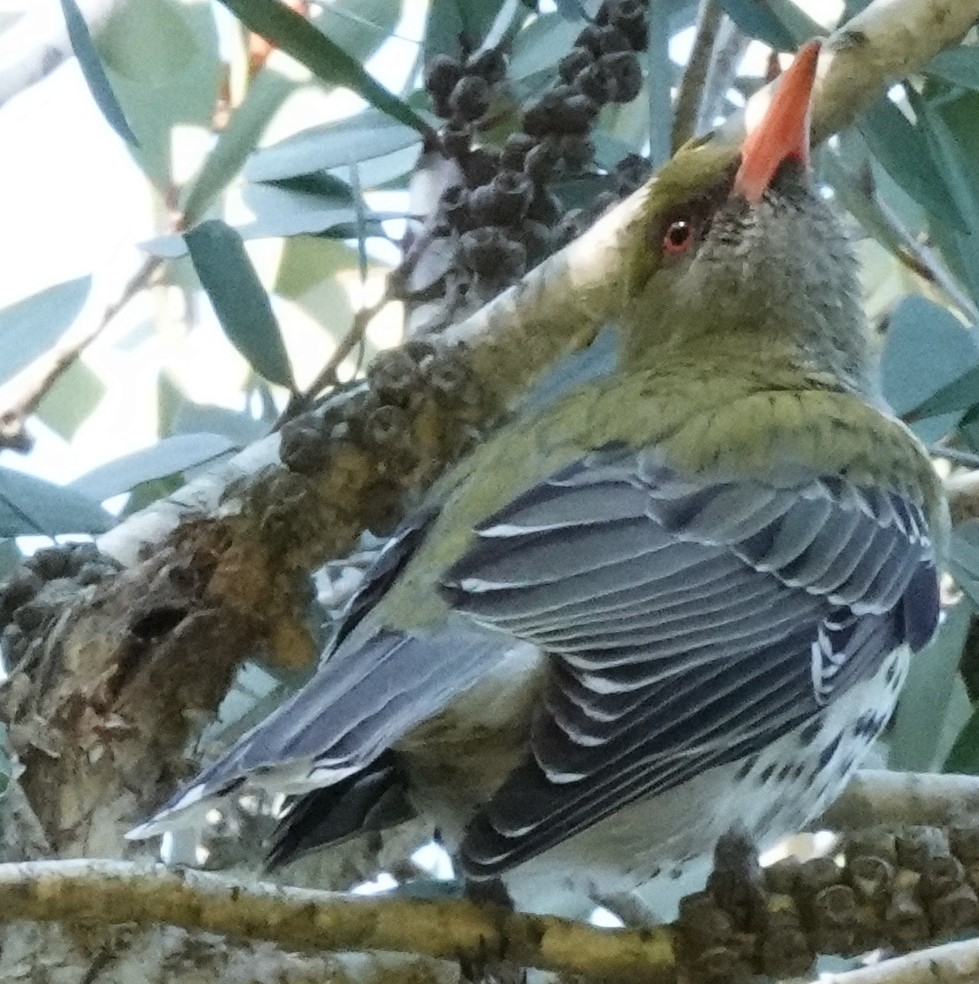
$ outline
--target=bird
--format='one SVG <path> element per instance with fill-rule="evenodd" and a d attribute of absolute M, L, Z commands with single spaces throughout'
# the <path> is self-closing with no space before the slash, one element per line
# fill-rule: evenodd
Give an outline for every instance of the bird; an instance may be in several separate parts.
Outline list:
<path fill-rule="evenodd" d="M 350 604 L 315 676 L 128 835 L 142 839 L 187 825 L 213 804 L 256 790 L 286 794 L 289 805 L 271 849 L 276 862 L 415 812 L 429 820 L 469 884 L 503 883 L 517 906 L 551 911 L 565 895 L 593 901 L 632 891 L 664 869 L 700 856 L 736 824 L 762 847 L 798 830 L 837 797 L 894 711 L 911 657 L 932 638 L 940 619 L 939 562 L 949 520 L 940 482 L 922 444 L 885 406 L 877 383 L 875 345 L 860 304 L 856 262 L 843 226 L 811 175 L 810 111 L 820 45 L 809 41 L 784 73 L 763 116 L 734 151 L 706 138 L 682 147 L 646 188 L 638 234 L 623 251 L 618 367 L 505 424 L 445 475 L 387 545 Z"/>

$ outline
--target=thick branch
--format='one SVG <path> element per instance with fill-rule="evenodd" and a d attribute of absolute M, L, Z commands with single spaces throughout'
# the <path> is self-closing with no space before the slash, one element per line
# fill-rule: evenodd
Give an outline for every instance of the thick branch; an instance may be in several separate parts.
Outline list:
<path fill-rule="evenodd" d="M 911 823 L 948 827 L 979 815 L 979 777 L 973 776 L 867 770 L 858 773 L 841 796 L 814 825 L 837 831 L 860 829 L 876 824 L 897 826 Z"/>
<path fill-rule="evenodd" d="M 161 865 L 141 866 L 124 862 L 77 860 L 0 865 L 0 921 L 26 920 L 108 925 L 162 923 L 250 940 L 268 940 L 294 951 L 328 950 L 335 951 L 368 950 L 404 952 L 451 960 L 465 959 L 477 964 L 489 954 L 519 964 L 619 981 L 667 982 L 674 980 L 673 942 L 669 930 L 607 931 L 559 919 L 487 910 L 463 900 L 421 902 L 360 897 L 258 884 L 246 887 L 226 879 L 194 871 L 172 872 Z"/>
<path fill-rule="evenodd" d="M 947 944 L 915 952 L 862 969 L 835 974 L 820 974 L 819 984 L 970 984 L 979 978 L 979 940 L 969 940 Z"/>

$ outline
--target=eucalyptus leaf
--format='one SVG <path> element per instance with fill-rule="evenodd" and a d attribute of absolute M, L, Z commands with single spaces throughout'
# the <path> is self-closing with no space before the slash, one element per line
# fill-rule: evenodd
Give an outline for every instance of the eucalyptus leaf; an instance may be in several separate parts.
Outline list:
<path fill-rule="evenodd" d="M 420 144 L 417 131 L 394 120 L 375 109 L 370 108 L 347 119 L 306 129 L 255 153 L 246 164 L 245 175 L 251 182 L 280 180 L 317 172 L 379 157 Z"/>
<path fill-rule="evenodd" d="M 975 605 L 979 608 L 979 520 L 969 520 L 956 524 L 952 532 L 948 553 L 949 568 L 959 587 L 965 592 Z"/>
<path fill-rule="evenodd" d="M 6 381 L 31 364 L 52 347 L 78 316 L 90 292 L 91 276 L 83 276 L 48 288 L 0 310 L 0 382 Z"/>
<path fill-rule="evenodd" d="M 937 76 L 945 80 L 964 87 L 979 90 L 979 45 L 964 45 L 938 53 L 923 69 L 924 73 Z"/>
<path fill-rule="evenodd" d="M 205 3 L 185 3 L 180 0 L 142 0 L 114 5 L 95 42 L 114 90 L 139 141 L 139 146 L 129 148 L 134 158 L 158 189 L 170 196 L 175 179 L 173 171 L 174 129 L 187 126 L 210 128 L 221 82 L 222 64 L 213 6 Z"/>
<path fill-rule="evenodd" d="M 428 123 L 405 102 L 380 84 L 364 69 L 359 60 L 350 55 L 306 19 L 277 0 L 221 0 L 248 28 L 263 37 L 307 67 L 319 78 L 329 83 L 348 87 L 374 106 L 423 135 L 434 135 Z"/>
<path fill-rule="evenodd" d="M 129 145 L 138 146 L 139 142 L 133 132 L 108 79 L 83 15 L 75 0 L 60 0 L 69 38 L 83 75 L 93 97 L 112 129 Z"/>
<path fill-rule="evenodd" d="M 795 50 L 796 41 L 791 32 L 763 0 L 721 0 L 721 6 L 742 31 L 778 50 L 785 51 Z"/>
<path fill-rule="evenodd" d="M 102 533 L 113 527 L 114 519 L 97 502 L 79 492 L 12 469 L 0 467 L 0 537 L 31 535 L 55 536 L 72 533 Z"/>
<path fill-rule="evenodd" d="M 460 38 L 465 38 L 474 48 L 479 45 L 490 30 L 506 0 L 480 0 L 476 2 L 469 0 L 430 0 L 425 36 L 425 53 L 428 58 L 437 53 L 460 55 Z"/>
<path fill-rule="evenodd" d="M 890 753 L 888 764 L 890 768 L 911 771 L 933 771 L 941 767 L 969 715 L 969 703 L 958 668 L 973 609 L 969 601 L 963 601 L 946 613 L 935 639 L 911 660 L 907 679 L 887 737 Z"/>
<path fill-rule="evenodd" d="M 272 118 L 288 97 L 299 88 L 299 83 L 267 65 L 250 82 L 244 99 L 234 111 L 196 177 L 185 188 L 183 201 L 184 221 L 190 227 L 204 217 L 207 208 L 241 170 L 249 154 L 254 151 Z M 340 0 L 325 7 L 313 22 L 352 57 L 363 62 L 388 38 L 400 13 L 401 0 Z"/>
<path fill-rule="evenodd" d="M 942 771 L 948 773 L 979 775 L 979 710 L 975 710 L 971 715 L 965 726 L 960 731 L 942 766 Z"/>
<path fill-rule="evenodd" d="M 273 116 L 296 88 L 296 83 L 282 74 L 266 68 L 252 82 L 245 98 L 232 115 L 195 178 L 187 185 L 183 197 L 183 214 L 185 223 L 191 227 L 203 218 L 209 206 L 237 175 L 254 149 Z"/>
<path fill-rule="evenodd" d="M 257 371 L 271 381 L 294 390 L 295 386 L 284 343 L 268 297 L 245 251 L 241 237 L 222 220 L 207 220 L 184 235 L 194 268 L 222 326 L 230 341 Z"/>
<path fill-rule="evenodd" d="M 935 161 L 927 139 L 920 127 L 913 125 L 899 108 L 886 96 L 881 96 L 858 119 L 858 127 L 878 161 L 907 193 L 924 207 L 933 218 L 957 230 L 965 230 L 966 226 L 956 207 L 955 199 L 943 171 Z"/>
<path fill-rule="evenodd" d="M 236 449 L 236 445 L 223 436 L 211 433 L 195 433 L 169 437 L 148 448 L 126 455 L 96 468 L 74 481 L 70 487 L 96 501 L 103 501 L 111 497 L 128 491 L 140 484 L 184 472 L 191 468 L 212 462 Z"/>
<path fill-rule="evenodd" d="M 889 324 L 881 361 L 881 371 L 884 394 L 896 414 L 918 423 L 915 428 L 924 441 L 934 441 L 948 433 L 966 409 L 979 401 L 979 347 L 974 337 L 958 319 L 941 306 L 918 295 L 907 297 L 895 310 Z"/>
<path fill-rule="evenodd" d="M 575 40 L 582 30 L 583 24 L 579 19 L 570 20 L 559 11 L 542 15 L 527 24 L 515 37 L 508 66 L 508 79 L 513 83 L 545 70 L 553 77 L 557 75 L 556 52 L 564 54 L 570 51 Z"/>

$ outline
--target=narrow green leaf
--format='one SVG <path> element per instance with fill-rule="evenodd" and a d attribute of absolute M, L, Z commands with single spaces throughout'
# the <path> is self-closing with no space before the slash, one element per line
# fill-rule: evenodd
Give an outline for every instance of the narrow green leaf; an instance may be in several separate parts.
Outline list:
<path fill-rule="evenodd" d="M 127 492 L 140 484 L 184 472 L 191 468 L 212 462 L 235 448 L 234 444 L 225 437 L 211 433 L 193 433 L 164 438 L 155 445 L 121 457 L 96 468 L 74 481 L 70 487 L 96 501 L 103 501 L 113 496 Z"/>
<path fill-rule="evenodd" d="M 53 536 L 71 533 L 98 533 L 107 531 L 114 523 L 113 518 L 95 502 L 81 493 L 8 468 L 0 468 L 0 537 L 31 535 Z"/>
<path fill-rule="evenodd" d="M 979 775 L 979 710 L 973 712 L 968 721 L 959 733 L 942 767 L 942 772 L 972 775 Z"/>
<path fill-rule="evenodd" d="M 71 440 L 102 400 L 107 390 L 106 382 L 83 361 L 78 358 L 45 394 L 37 408 L 37 416 L 48 426 L 67 441 Z"/>
<path fill-rule="evenodd" d="M 796 40 L 791 33 L 763 0 L 721 0 L 721 5 L 731 18 L 744 32 L 778 50 L 785 51 L 795 50 Z"/>
<path fill-rule="evenodd" d="M 221 81 L 222 61 L 213 5 L 206 3 L 186 3 L 181 0 L 142 0 L 115 4 L 97 36 L 95 43 L 115 92 L 141 145 L 130 150 L 135 160 L 162 193 L 168 196 L 175 180 L 173 169 L 174 129 L 182 126 L 210 128 Z"/>
<path fill-rule="evenodd" d="M 920 127 L 912 124 L 898 107 L 888 97 L 882 96 L 859 117 L 858 127 L 878 161 L 904 190 L 928 211 L 933 218 L 958 230 L 964 230 L 966 226 L 956 207 L 955 198 L 950 189 L 944 172 L 935 161 L 928 140 Z"/>
<path fill-rule="evenodd" d="M 94 45 L 84 17 L 75 0 L 60 0 L 68 35 L 83 75 L 94 99 L 111 127 L 125 142 L 136 148 L 139 144 L 113 91 Z"/>
<path fill-rule="evenodd" d="M 91 288 L 91 276 L 84 276 L 46 289 L 0 310 L 0 382 L 7 381 L 51 348 L 76 318 L 84 305 Z"/>
<path fill-rule="evenodd" d="M 300 85 L 266 65 L 251 82 L 244 99 L 234 111 L 199 173 L 185 189 L 183 203 L 185 224 L 189 227 L 201 220 L 212 202 L 236 176 L 256 147 L 271 119 L 285 101 Z M 364 63 L 389 36 L 401 9 L 400 0 L 338 0 L 324 9 L 315 19 L 316 26 L 352 57 Z M 411 130 L 413 141 L 418 141 L 417 133 Z"/>
<path fill-rule="evenodd" d="M 333 123 L 312 127 L 298 132 L 275 144 L 257 151 L 249 160 L 244 173 L 250 181 L 271 181 L 311 174 L 324 170 L 349 165 L 351 161 L 361 162 L 421 144 L 414 129 L 398 123 L 376 109 L 368 109 L 353 116 Z"/>
<path fill-rule="evenodd" d="M 931 429 L 917 430 L 922 440 L 933 441 L 943 436 L 954 426 L 960 413 L 979 400 L 979 391 L 974 382 L 970 385 L 963 375 L 979 373 L 979 349 L 973 336 L 958 319 L 943 307 L 921 296 L 911 295 L 901 302 L 891 317 L 882 355 L 881 367 L 884 395 L 896 413 L 911 421 L 927 421 Z"/>
<path fill-rule="evenodd" d="M 316 76 L 330 83 L 347 86 L 374 106 L 425 136 L 434 136 L 429 124 L 405 102 L 381 85 L 351 56 L 303 17 L 276 0 L 221 0 L 249 29 L 262 36 L 311 70 Z"/>
<path fill-rule="evenodd" d="M 268 297 L 245 251 L 241 237 L 225 223 L 219 220 L 207 220 L 184 235 L 194 268 L 213 305 L 216 314 L 229 340 L 259 373 L 271 381 L 291 389 L 295 386 L 283 340 Z"/>
<path fill-rule="evenodd" d="M 245 98 L 232 115 L 200 170 L 186 188 L 183 200 L 183 215 L 186 226 L 192 226 L 203 218 L 209 206 L 237 175 L 254 149 L 271 119 L 296 87 L 296 83 L 281 74 L 266 68 L 253 81 Z"/>
<path fill-rule="evenodd" d="M 968 601 L 963 600 L 948 612 L 934 640 L 922 651 L 912 658 L 906 682 L 886 740 L 890 753 L 887 763 L 891 769 L 913 771 L 932 771 L 941 767 L 969 714 L 969 704 L 963 681 L 958 671 L 963 646 L 974 608 Z M 921 726 L 927 720 L 928 727 Z"/>
<path fill-rule="evenodd" d="M 425 32 L 425 51 L 427 58 L 439 52 L 455 56 L 460 54 L 460 39 L 464 38 L 473 48 L 482 43 L 504 5 L 505 0 L 480 0 L 476 2 L 469 0 L 431 0 Z"/>
<path fill-rule="evenodd" d="M 953 83 L 964 87 L 979 90 L 979 45 L 964 45 L 941 52 L 928 63 L 923 70 L 925 74 L 934 75 Z"/>

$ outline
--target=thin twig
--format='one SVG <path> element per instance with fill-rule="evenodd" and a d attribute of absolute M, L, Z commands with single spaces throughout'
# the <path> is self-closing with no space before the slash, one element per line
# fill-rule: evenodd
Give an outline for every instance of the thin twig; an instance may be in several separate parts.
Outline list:
<path fill-rule="evenodd" d="M 725 98 L 737 76 L 739 66 L 751 40 L 750 36 L 743 32 L 726 13 L 721 20 L 714 43 L 711 62 L 704 82 L 693 130 L 695 134 L 705 133 L 713 127 L 717 116 L 722 113 Z"/>
<path fill-rule="evenodd" d="M 277 431 L 287 422 L 310 408 L 317 395 L 327 388 L 337 385 L 340 381 L 337 374 L 340 365 L 363 341 L 367 328 L 375 317 L 392 300 L 386 290 L 377 302 L 359 309 L 355 314 L 350 329 L 340 341 L 326 364 L 310 385 L 301 394 L 294 394 L 272 429 Z"/>
<path fill-rule="evenodd" d="M 867 173 L 870 186 L 866 187 L 867 181 L 858 181 L 858 186 L 864 186 L 868 201 L 875 211 L 879 220 L 892 237 L 896 247 L 895 254 L 900 262 L 944 293 L 947 297 L 973 325 L 979 324 L 979 310 L 950 274 L 934 251 L 911 232 L 894 211 L 877 193 L 868 164 Z"/>
<path fill-rule="evenodd" d="M 25 422 L 52 388 L 74 364 L 89 345 L 94 342 L 128 303 L 150 283 L 163 264 L 161 257 L 149 256 L 125 285 L 117 299 L 106 307 L 101 317 L 87 332 L 68 343 L 55 347 L 39 358 L 32 368 L 36 370 L 22 395 L 6 410 L 0 414 L 0 447 L 27 453 L 34 443 L 24 431 Z M 43 369 L 36 368 L 43 363 Z"/>
<path fill-rule="evenodd" d="M 975 468 L 979 468 L 979 454 L 962 450 L 939 443 L 928 446 L 928 450 L 931 455 L 935 457 L 940 457 Z"/>
<path fill-rule="evenodd" d="M 697 134 L 697 127 L 701 117 L 701 107 L 707 78 L 711 68 L 716 40 L 724 15 L 719 0 L 701 0 L 697 17 L 696 32 L 688 62 L 680 85 L 675 107 L 672 140 L 674 150 Z"/>

